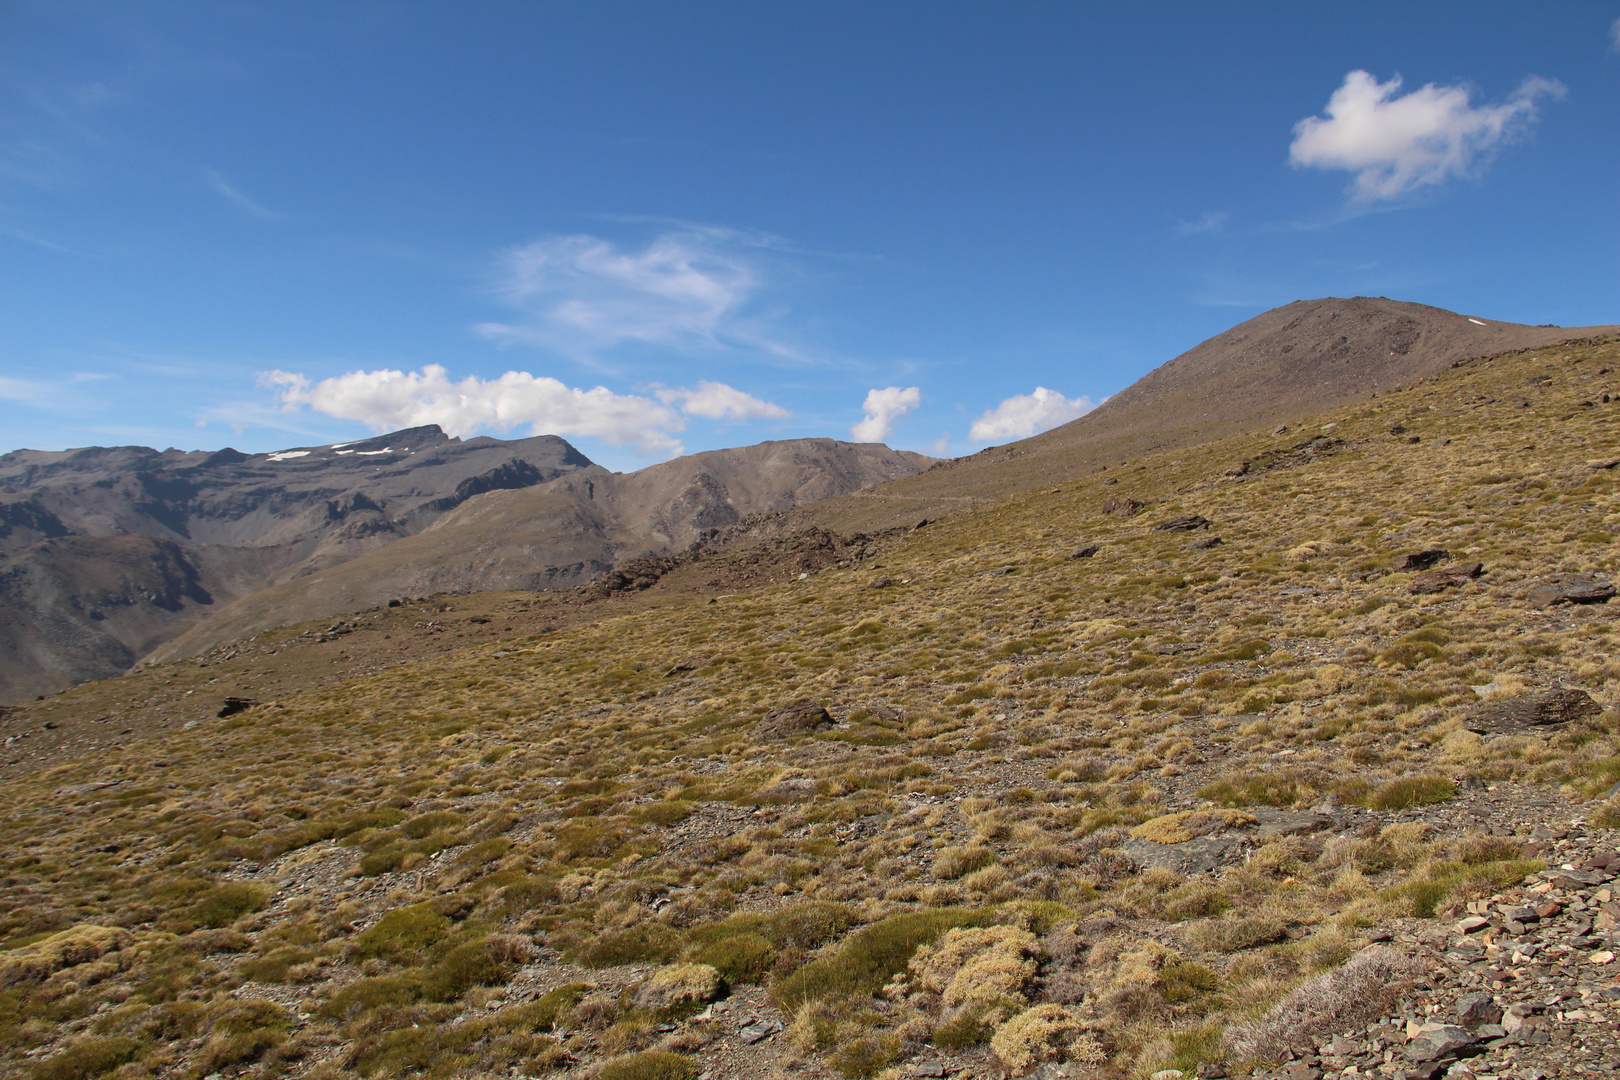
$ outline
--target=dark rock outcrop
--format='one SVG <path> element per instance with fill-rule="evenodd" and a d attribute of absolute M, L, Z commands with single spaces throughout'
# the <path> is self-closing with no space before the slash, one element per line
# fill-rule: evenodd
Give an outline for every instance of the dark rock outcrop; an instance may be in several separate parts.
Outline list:
<path fill-rule="evenodd" d="M 759 740 L 781 740 L 831 727 L 835 722 L 824 706 L 808 700 L 800 700 L 767 712 L 755 727 L 755 737 Z"/>
<path fill-rule="evenodd" d="M 1586 691 L 1578 689 L 1561 689 L 1532 694 L 1486 705 L 1474 711 L 1467 720 L 1467 729 L 1480 733 L 1498 733 L 1563 724 L 1576 720 L 1601 715 L 1603 709 Z"/>

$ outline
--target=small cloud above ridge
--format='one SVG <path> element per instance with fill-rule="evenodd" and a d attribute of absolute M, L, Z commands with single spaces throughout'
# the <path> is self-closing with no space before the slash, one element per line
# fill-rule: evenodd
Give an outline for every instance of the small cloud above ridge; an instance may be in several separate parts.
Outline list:
<path fill-rule="evenodd" d="M 1383 84 L 1363 69 L 1349 72 L 1326 106 L 1327 117 L 1310 116 L 1296 123 L 1288 160 L 1295 166 L 1354 172 L 1352 199 L 1363 202 L 1396 198 L 1422 186 L 1439 184 L 1449 178 L 1475 176 L 1499 148 L 1522 134 L 1538 117 L 1536 101 L 1543 97 L 1560 98 L 1568 92 L 1561 82 L 1535 77 L 1527 78 L 1502 104 L 1472 106 L 1470 88 L 1462 85 L 1442 86 L 1431 83 L 1401 96 L 1402 79 L 1398 75 Z"/>
<path fill-rule="evenodd" d="M 712 419 L 783 419 L 792 415 L 789 411 L 773 403 L 759 399 L 725 384 L 701 379 L 695 387 L 675 389 L 659 387 L 655 391 L 655 396 L 664 403 L 677 405 L 685 414 Z"/>
<path fill-rule="evenodd" d="M 511 370 L 492 380 L 471 376 L 453 382 L 444 366 L 429 364 L 416 373 L 393 370 L 358 371 L 313 382 L 301 374 L 276 370 L 260 374 L 261 384 L 273 388 L 284 411 L 306 408 L 339 418 L 357 420 L 380 432 L 435 423 L 454 436 L 493 430 L 502 434 L 527 425 L 532 435 L 587 436 L 615 446 L 629 446 L 639 454 L 673 458 L 685 450 L 677 435 L 686 428 L 686 416 L 737 419 L 786 417 L 787 410 L 721 383 L 703 381 L 693 388 L 658 388 L 653 397 L 616 393 L 602 386 L 585 389 L 570 387 L 555 378 Z"/>
<path fill-rule="evenodd" d="M 974 421 L 969 434 L 970 440 L 985 442 L 1025 438 L 1076 419 L 1096 408 L 1099 403 L 1083 395 L 1072 399 L 1044 387 L 1037 387 L 1032 394 L 1018 395 L 1005 399 L 994 408 L 987 411 Z"/>
<path fill-rule="evenodd" d="M 881 442 L 892 434 L 894 421 L 899 417 L 916 408 L 921 402 L 919 387 L 892 387 L 870 389 L 863 402 L 864 418 L 850 428 L 851 436 L 858 442 Z"/>

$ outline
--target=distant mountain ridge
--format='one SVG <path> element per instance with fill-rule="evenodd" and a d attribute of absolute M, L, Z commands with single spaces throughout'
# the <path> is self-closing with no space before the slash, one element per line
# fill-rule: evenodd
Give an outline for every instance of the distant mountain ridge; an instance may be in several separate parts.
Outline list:
<path fill-rule="evenodd" d="M 0 456 L 0 700 L 13 701 L 126 670 L 142 656 L 238 600 L 304 580 L 284 593 L 322 596 L 320 615 L 352 608 L 355 589 L 331 588 L 323 573 L 437 529 L 438 541 L 417 545 L 429 561 L 422 566 L 397 558 L 363 564 L 382 568 L 365 583 L 382 600 L 404 593 L 573 584 L 606 570 L 618 558 L 683 548 L 700 531 L 762 509 L 784 508 L 919 471 L 932 460 L 875 446 L 809 439 L 679 459 L 622 478 L 554 435 L 515 440 L 451 438 L 435 425 L 345 444 L 299 447 L 267 454 L 95 447 L 57 452 L 19 450 Z M 464 557 L 481 546 L 477 538 L 452 539 L 469 519 L 456 512 L 493 496 L 544 488 L 521 545 L 498 559 Z M 598 489 L 628 492 L 624 514 L 594 496 Z M 288 620 L 271 606 L 262 622 L 277 626 Z M 800 447 L 797 466 L 783 460 L 783 447 Z"/>
<path fill-rule="evenodd" d="M 471 496 L 494 489 L 530 486 L 572 471 L 605 471 L 555 435 L 506 442 L 494 438 L 452 439 L 436 426 L 422 426 L 359 442 L 249 455 L 232 450 L 186 452 L 139 447 L 89 448 L 56 452 L 20 450 L 0 456 L 0 552 L 54 536 L 132 533 L 189 543 L 253 546 L 304 544 L 314 535 L 327 545 L 345 550 L 376 536 L 390 539 L 412 534 Z"/>

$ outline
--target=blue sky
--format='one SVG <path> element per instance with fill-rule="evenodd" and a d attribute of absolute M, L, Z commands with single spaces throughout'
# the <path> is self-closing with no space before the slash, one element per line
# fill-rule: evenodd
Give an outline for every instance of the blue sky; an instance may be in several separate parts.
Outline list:
<path fill-rule="evenodd" d="M 1503 4 L 643 3 L 10 3 L 0 4 L 0 450 L 124 443 L 259 451 L 345 440 L 412 423 L 436 422 L 463 434 L 561 433 L 602 464 L 629 470 L 681 452 L 800 436 L 878 439 L 902 448 L 959 455 L 1064 422 L 1199 341 L 1280 303 L 1328 295 L 1389 295 L 1491 318 L 1566 325 L 1620 322 L 1620 3 Z"/>

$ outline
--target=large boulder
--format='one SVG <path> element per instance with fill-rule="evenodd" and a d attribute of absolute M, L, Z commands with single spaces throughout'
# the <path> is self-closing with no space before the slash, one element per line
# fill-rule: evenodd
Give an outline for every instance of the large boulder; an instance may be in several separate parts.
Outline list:
<path fill-rule="evenodd" d="M 783 739 L 831 727 L 835 721 L 823 705 L 804 699 L 792 703 L 767 712 L 755 727 L 755 738 L 762 740 Z"/>
<path fill-rule="evenodd" d="M 1451 552 L 1442 549 L 1427 549 L 1419 551 L 1407 553 L 1396 560 L 1392 568 L 1393 572 L 1412 572 L 1428 570 L 1441 562 L 1448 561 L 1452 558 Z"/>
<path fill-rule="evenodd" d="M 1415 574 L 1409 586 L 1409 592 L 1414 595 L 1424 595 L 1433 594 L 1461 586 L 1483 574 L 1482 563 L 1472 562 L 1442 569 L 1437 569 Z"/>
<path fill-rule="evenodd" d="M 1561 724 L 1602 714 L 1602 708 L 1586 691 L 1578 689 L 1560 689 L 1530 694 L 1482 706 L 1471 714 L 1466 722 L 1468 729 L 1477 733 L 1500 733 Z"/>
<path fill-rule="evenodd" d="M 1195 531 L 1208 528 L 1212 522 L 1200 515 L 1191 515 L 1158 523 L 1152 527 L 1152 531 L 1161 532 L 1188 531 Z"/>
<path fill-rule="evenodd" d="M 1531 590 L 1528 595 L 1529 600 L 1538 607 L 1545 608 L 1569 604 L 1605 603 L 1616 595 L 1616 588 L 1612 583 L 1591 578 L 1572 575 L 1565 575 L 1550 580 Z"/>

